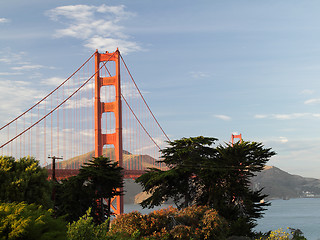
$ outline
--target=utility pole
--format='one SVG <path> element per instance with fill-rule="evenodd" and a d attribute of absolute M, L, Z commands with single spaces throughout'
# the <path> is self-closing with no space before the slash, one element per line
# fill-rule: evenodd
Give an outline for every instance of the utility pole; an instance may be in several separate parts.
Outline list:
<path fill-rule="evenodd" d="M 52 159 L 52 181 L 56 182 L 55 171 L 55 160 L 58 159 L 63 159 L 63 157 L 49 156 L 47 157 Z M 51 199 L 52 199 L 54 203 L 55 205 L 55 186 L 53 186 Z"/>
<path fill-rule="evenodd" d="M 58 159 L 63 159 L 63 157 L 49 156 L 47 157 L 52 159 L 52 180 L 55 181 L 56 180 L 55 173 L 55 160 Z"/>

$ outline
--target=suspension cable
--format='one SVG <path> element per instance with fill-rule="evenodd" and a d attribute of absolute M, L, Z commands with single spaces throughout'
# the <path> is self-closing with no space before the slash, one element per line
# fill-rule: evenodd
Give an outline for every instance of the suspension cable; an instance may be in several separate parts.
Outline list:
<path fill-rule="evenodd" d="M 143 96 L 138 87 L 131 74 L 131 73 L 128 68 L 121 54 L 120 55 L 121 59 L 126 69 L 129 74 L 131 79 L 138 91 L 145 104 L 152 116 L 163 133 L 166 137 L 169 142 L 171 142 L 171 141 L 167 135 L 164 131 L 163 128 L 162 128 L 154 115 L 151 110 Z"/>
<path fill-rule="evenodd" d="M 0 131 L 4 128 L 6 127 L 24 115 L 38 105 L 51 95 L 63 85 L 71 78 L 87 63 L 95 54 L 96 53 L 94 53 L 71 75 L 57 87 L 38 102 L 27 110 L 11 121 L 2 127 L 1 126 Z"/>
<path fill-rule="evenodd" d="M 152 137 L 145 128 L 136 115 L 133 110 L 128 103 L 124 96 L 121 94 L 121 95 L 124 100 L 126 104 L 129 108 L 132 113 L 140 125 L 142 127 L 149 137 L 153 142 L 159 149 L 160 151 L 161 149 Z"/>
<path fill-rule="evenodd" d="M 161 149 L 152 137 L 147 130 L 143 125 L 131 107 L 122 93 L 121 92 L 121 96 L 130 110 L 134 116 L 135 118 L 138 122 L 145 132 L 154 143 L 159 149 L 160 151 Z M 111 78 L 111 74 L 107 67 L 105 65 L 105 68 Z"/>
<path fill-rule="evenodd" d="M 44 119 L 52 113 L 58 108 L 62 105 L 68 100 L 72 97 L 94 77 L 101 69 L 101 68 L 105 66 L 108 61 L 112 58 L 114 54 L 112 54 L 109 58 L 93 75 L 82 84 L 79 88 L 63 101 L 53 109 L 45 115 L 40 119 L 34 123 L 34 124 L 27 128 L 23 131 L 2 145 L 1 144 L 0 148 L 4 148 L 3 147 L 17 138 L 22 135 L 33 127 Z M 92 57 L 91 55 L 90 59 Z"/>

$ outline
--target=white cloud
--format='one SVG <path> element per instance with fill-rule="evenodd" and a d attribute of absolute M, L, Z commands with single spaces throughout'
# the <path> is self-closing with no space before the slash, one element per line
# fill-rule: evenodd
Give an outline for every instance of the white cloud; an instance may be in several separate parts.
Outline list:
<path fill-rule="evenodd" d="M 47 79 L 46 79 L 41 82 L 43 84 L 53 86 L 58 86 L 64 81 L 66 80 L 63 78 L 56 77 L 52 77 Z"/>
<path fill-rule="evenodd" d="M 25 57 L 26 57 L 26 53 L 24 52 L 15 52 L 10 50 L 12 49 L 8 48 L 5 48 L 0 51 L 0 62 L 2 62 L 8 64 L 28 64 L 28 63 L 24 61 Z"/>
<path fill-rule="evenodd" d="M 226 115 L 214 115 L 214 117 L 215 117 L 222 120 L 226 121 L 230 121 L 231 119 L 232 118 Z"/>
<path fill-rule="evenodd" d="M 269 119 L 286 120 L 296 119 L 304 117 L 317 117 L 317 114 L 307 113 L 293 113 L 289 114 L 256 114 L 254 117 L 254 118 L 259 119 L 264 119 L 268 118 Z"/>
<path fill-rule="evenodd" d="M 279 137 L 279 142 L 283 143 L 287 143 L 288 141 L 289 140 L 285 137 Z"/>
<path fill-rule="evenodd" d="M 267 118 L 267 115 L 259 114 L 257 114 L 253 117 L 259 119 Z"/>
<path fill-rule="evenodd" d="M 94 99 L 92 98 L 88 98 L 84 97 L 78 100 L 70 99 L 63 105 L 65 105 L 65 109 L 73 109 L 89 107 L 93 107 L 94 101 Z"/>
<path fill-rule="evenodd" d="M 9 21 L 9 19 L 5 18 L 0 18 L 0 23 L 8 23 Z"/>
<path fill-rule="evenodd" d="M 121 84 L 121 91 L 122 95 L 127 99 L 125 100 L 132 99 L 136 99 L 140 97 L 140 95 L 136 88 L 133 84 L 132 84 L 125 83 Z"/>
<path fill-rule="evenodd" d="M 200 71 L 196 72 L 192 71 L 193 72 L 190 72 L 191 77 L 197 79 L 210 77 L 208 76 L 210 75 L 204 72 L 198 72 Z"/>
<path fill-rule="evenodd" d="M 22 70 L 32 70 L 44 68 L 46 66 L 40 65 L 34 65 L 28 64 L 30 65 L 24 65 L 16 67 L 11 67 L 12 70 L 19 70 L 17 71 Z"/>
<path fill-rule="evenodd" d="M 17 75 L 22 75 L 22 73 L 18 72 L 0 72 L 0 76 L 4 76 Z"/>
<path fill-rule="evenodd" d="M 82 39 L 84 46 L 94 50 L 99 48 L 104 50 L 113 51 L 118 47 L 119 47 L 122 53 L 126 53 L 141 50 L 140 46 L 135 42 L 128 40 L 130 38 L 124 32 L 124 27 L 120 25 L 120 21 L 134 15 L 132 13 L 125 11 L 125 5 L 110 6 L 103 4 L 99 6 L 87 5 L 73 5 L 57 7 L 46 12 L 46 13 L 52 20 L 61 22 L 67 26 L 61 29 L 56 30 L 55 36 L 59 38 L 64 37 L 72 37 Z"/>
<path fill-rule="evenodd" d="M 310 95 L 314 93 L 316 91 L 309 89 L 305 89 L 300 93 L 306 95 Z"/>
<path fill-rule="evenodd" d="M 291 114 L 272 114 L 272 118 L 282 120 L 287 120 L 300 118 L 305 116 L 309 114 L 305 113 L 293 113 Z"/>
<path fill-rule="evenodd" d="M 120 39 L 111 38 L 107 38 L 99 36 L 95 36 L 87 40 L 86 44 L 83 46 L 85 46 L 91 49 L 111 49 L 112 51 L 117 49 L 121 50 L 121 53 L 127 53 L 137 51 L 141 50 L 140 49 L 140 48 L 137 44 L 137 43 L 124 40 Z"/>
<path fill-rule="evenodd" d="M 26 105 L 30 105 L 30 106 L 34 103 L 36 99 L 43 95 L 42 92 L 29 86 L 29 83 L 20 81 L 1 80 L 0 83 L 0 103 L 1 101 L 0 110 L 0 114 L 7 117 L 7 119 L 1 119 L 7 122 L 11 117 L 15 117 L 19 114 L 26 109 Z"/>
<path fill-rule="evenodd" d="M 312 99 L 307 100 L 303 103 L 306 104 L 316 104 L 320 103 L 320 98 L 314 98 Z"/>
<path fill-rule="evenodd" d="M 29 59 L 26 52 L 21 51 L 19 52 L 12 51 L 11 48 L 5 48 L 0 50 L 0 63 L 2 63 L 9 66 L 5 67 L 6 71 L 0 72 L 0 76 L 4 76 L 21 75 L 27 71 L 28 72 L 26 76 L 26 78 L 31 79 L 37 79 L 42 78 L 43 74 L 41 73 L 40 69 L 55 69 L 54 67 L 46 66 L 39 64 L 34 64 L 30 61 L 26 61 L 25 59 Z M 6 70 L 9 69 L 13 71 L 11 72 Z"/>

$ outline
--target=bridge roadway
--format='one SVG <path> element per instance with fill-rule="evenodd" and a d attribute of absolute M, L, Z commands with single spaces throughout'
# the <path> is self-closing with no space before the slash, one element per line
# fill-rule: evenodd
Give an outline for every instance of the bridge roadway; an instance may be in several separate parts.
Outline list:
<path fill-rule="evenodd" d="M 66 179 L 66 178 L 77 175 L 79 173 L 79 169 L 56 169 L 55 172 L 55 178 L 58 180 Z M 145 170 L 124 170 L 124 179 L 135 179 L 145 173 Z M 48 173 L 48 179 L 52 179 L 52 169 L 47 169 Z"/>

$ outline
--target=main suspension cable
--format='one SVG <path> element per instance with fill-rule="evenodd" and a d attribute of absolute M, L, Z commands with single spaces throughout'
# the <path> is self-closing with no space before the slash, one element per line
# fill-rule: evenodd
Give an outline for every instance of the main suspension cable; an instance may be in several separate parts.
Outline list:
<path fill-rule="evenodd" d="M 27 110 L 11 121 L 2 127 L 1 126 L 0 131 L 4 128 L 6 127 L 24 115 L 38 105 L 46 99 L 51 95 L 63 85 L 71 78 L 87 63 L 95 54 L 96 53 L 94 53 L 71 75 L 57 87 L 34 105 Z"/>
<path fill-rule="evenodd" d="M 131 74 L 131 73 L 128 68 L 121 54 L 120 56 L 122 61 L 127 71 L 130 76 L 131 79 L 138 91 L 145 104 L 152 116 L 163 133 L 166 137 L 169 142 L 171 142 L 171 141 L 159 123 L 154 115 L 151 110 L 139 89 Z"/>
<path fill-rule="evenodd" d="M 0 148 L 2 148 L 6 145 L 14 140 L 29 130 L 40 122 L 52 113 L 62 105 L 68 100 L 72 97 L 94 77 L 106 64 L 109 60 L 114 54 L 110 56 L 110 57 L 96 72 L 88 79 L 74 92 L 68 97 L 53 109 L 40 119 L 20 133 L 13 138 L 8 141 L 2 145 L 1 144 Z"/>

